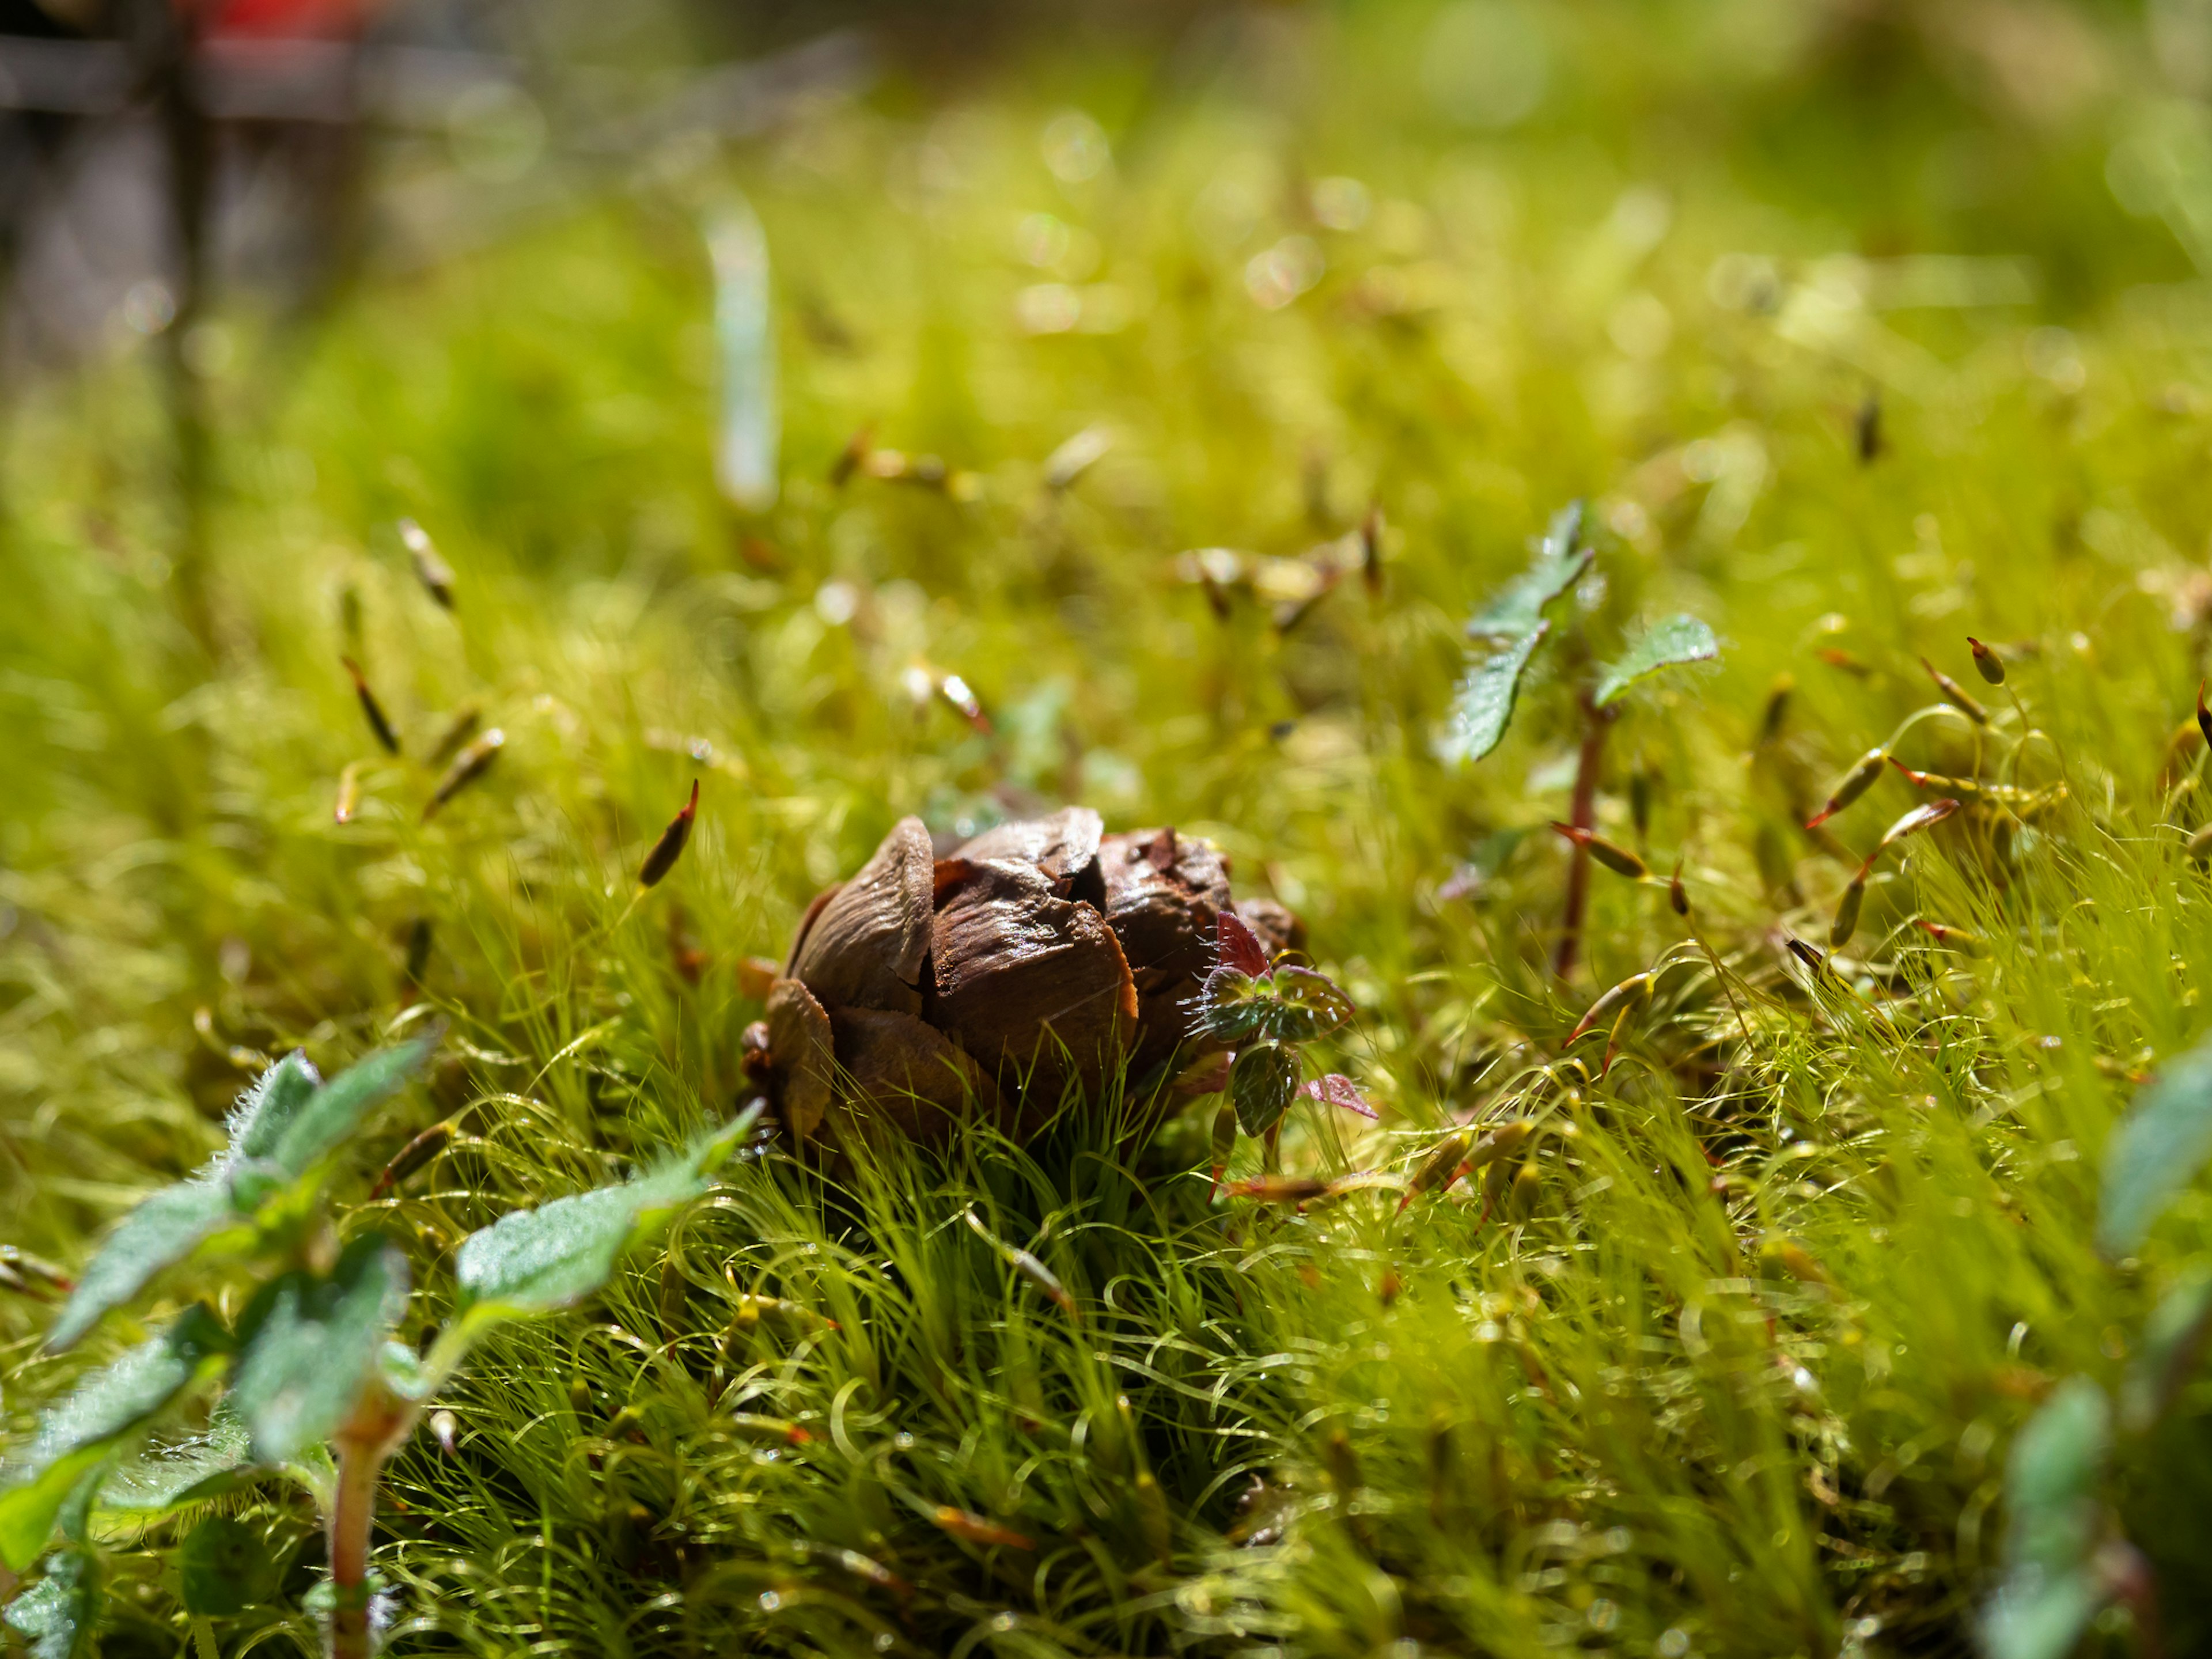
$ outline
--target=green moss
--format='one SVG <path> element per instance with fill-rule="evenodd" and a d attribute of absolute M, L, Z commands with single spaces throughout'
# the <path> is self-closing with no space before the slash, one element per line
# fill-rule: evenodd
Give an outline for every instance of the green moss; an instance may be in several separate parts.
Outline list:
<path fill-rule="evenodd" d="M 1382 1121 L 1292 1110 L 1286 1170 L 1410 1173 L 1448 1127 L 1534 1116 L 1534 1191 L 1362 1192 L 1302 1214 L 1206 1204 L 1206 1100 L 1151 1139 L 1102 1114 L 1024 1152 L 981 1144 L 825 1179 L 782 1159 L 747 1164 L 593 1304 L 493 1340 L 456 1389 L 456 1452 L 419 1437 L 398 1465 L 380 1553 L 404 1651 L 1136 1653 L 1609 1650 L 1716 1656 L 1960 1648 L 2002 1558 L 2006 1447 L 2058 1378 L 2116 1382 L 2146 1310 L 2209 1237 L 2201 1181 L 2118 1267 L 2094 1249 L 2100 1150 L 2137 1077 L 2198 1038 L 2212 899 L 2181 846 L 2205 811 L 2194 737 L 2168 750 L 2205 664 L 2209 313 L 2172 235 L 2112 202 L 2104 163 L 2150 48 L 2127 18 L 2069 15 L 2106 77 L 2050 108 L 2004 80 L 1997 49 L 1868 23 L 1773 39 L 1670 6 L 1559 14 L 1547 100 L 1512 131 L 1456 128 L 1419 92 L 1425 14 L 1285 14 L 1245 72 L 1139 75 L 1121 58 L 1012 69 L 941 116 L 834 110 L 733 159 L 775 258 L 786 407 L 783 502 L 744 519 L 713 496 L 708 272 L 688 200 L 652 187 L 419 274 L 367 279 L 311 334 L 232 315 L 236 363 L 213 383 L 212 653 L 178 620 L 178 507 L 151 366 L 130 356 L 21 393 L 9 415 L 0 536 L 0 1205 L 11 1241 L 75 1264 L 141 1191 L 200 1165 L 265 1056 L 340 1060 L 426 999 L 455 1034 L 422 1117 L 356 1151 L 348 1228 L 414 1234 L 427 1261 L 503 1212 L 599 1183 L 738 1107 L 745 956 L 780 957 L 805 902 L 908 810 L 946 830 L 1080 795 L 1121 828 L 1170 821 L 1232 852 L 1240 890 L 1289 902 L 1360 1017 L 1314 1057 L 1362 1082 Z M 1884 860 L 1847 957 L 1809 975 L 1782 941 L 1821 940 L 1850 872 L 1920 792 L 1893 774 L 1817 836 L 1800 830 L 1842 769 L 1935 698 L 1916 658 L 1968 680 L 1968 632 L 2008 652 L 1992 735 L 1923 718 L 1895 749 L 1916 769 L 2067 792 L 2009 841 L 1970 813 Z M 1650 884 L 1595 871 L 1580 975 L 1549 975 L 1565 877 L 1579 641 L 1683 611 L 1715 628 L 1718 665 L 1631 691 L 1607 741 L 1597 826 L 1662 873 Z M 1472 767 L 1437 758 L 1470 616 L 1572 496 L 1589 500 L 1601 577 L 1564 602 L 1503 744 Z M 1267 569 L 1218 616 L 1176 556 L 1209 546 L 1289 558 L 1353 532 L 1372 502 L 1386 517 L 1381 594 L 1351 575 L 1279 633 Z M 2161 1571 L 2196 1559 L 2201 1399 L 2172 1455 L 2122 1455 L 2111 1495 Z M 161 1565 L 189 1526 L 108 1532 L 116 1649 L 173 1651 L 186 1627 Z M 216 1622 L 224 1651 L 258 1632 L 303 1640 L 310 1510 L 275 1491 L 229 1498 L 292 1566 L 277 1604 Z M 498 763 L 423 824 L 436 737 L 465 704 L 507 736 Z M 1047 171 L 1040 135 L 1094 75 L 1116 161 L 1073 184 Z M 27 1357 L 49 1309 L 0 1300 L 19 1420 L 130 1332 L 62 1362 Z M 975 477 L 971 496 L 830 471 L 860 428 Z M 1668 961 L 1601 1082 L 1599 1038 L 1559 1045 L 1601 991 Z M 698 829 L 675 872 L 633 905 L 635 866 L 699 776 Z M 414 1133 L 462 1112 L 454 1150 L 374 1206 L 368 1183 Z M 414 583 L 392 521 L 419 519 L 459 574 L 450 615 Z M 1077 1325 L 959 1224 L 969 1206 L 1077 1297 Z M 996 732 L 906 689 L 914 665 L 965 678 Z M 1044 486 L 1045 458 L 1100 422 L 1114 445 L 1064 491 Z M 381 757 L 337 661 L 359 658 L 404 746 Z M 422 1328 L 452 1307 L 450 1262 L 416 1289 Z M 1027 1550 L 939 1524 L 940 1506 L 1020 1535 Z M 1862 463 L 1853 426 L 1874 393 L 1883 443 Z M 1919 919 L 1978 934 L 1978 956 L 1934 941 Z"/>

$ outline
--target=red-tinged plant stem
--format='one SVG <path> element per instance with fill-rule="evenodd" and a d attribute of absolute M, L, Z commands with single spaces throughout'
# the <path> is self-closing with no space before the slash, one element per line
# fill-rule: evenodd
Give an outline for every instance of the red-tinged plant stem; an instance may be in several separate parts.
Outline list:
<path fill-rule="evenodd" d="M 1585 724 L 1574 785 L 1570 822 L 1574 828 L 1594 830 L 1595 798 L 1606 733 L 1614 716 L 1611 711 L 1598 708 L 1585 697 L 1583 703 Z M 1585 845 L 1577 844 L 1571 853 L 1561 934 L 1555 957 L 1555 971 L 1562 980 L 1571 975 L 1578 961 L 1589 884 L 1589 856 Z"/>
<path fill-rule="evenodd" d="M 329 1557 L 335 1596 L 331 1619 L 331 1659 L 371 1659 L 369 1560 L 376 1484 L 382 1463 L 374 1447 L 364 1441 L 349 1438 L 340 1441 L 336 1493 L 330 1517 Z"/>
<path fill-rule="evenodd" d="M 373 1383 L 337 1440 L 337 1486 L 329 1517 L 329 1554 L 334 1597 L 331 1618 L 331 1659 L 374 1659 L 374 1640 L 371 1623 L 370 1558 L 376 1489 L 385 1463 L 405 1439 L 419 1413 L 419 1407 L 397 1398 L 382 1386 Z"/>

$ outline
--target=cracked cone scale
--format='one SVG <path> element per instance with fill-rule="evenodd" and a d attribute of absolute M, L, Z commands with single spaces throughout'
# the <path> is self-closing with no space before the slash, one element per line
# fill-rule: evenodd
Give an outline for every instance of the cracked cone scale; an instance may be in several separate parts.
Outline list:
<path fill-rule="evenodd" d="M 1164 830 L 1108 835 L 1096 811 L 1073 805 L 1048 818 L 1000 823 L 939 855 L 920 818 L 901 819 L 860 870 L 811 904 L 747 1046 L 759 1055 L 775 1107 L 794 1140 L 875 1130 L 934 1141 L 971 1114 L 1021 1137 L 1033 1133 L 1070 1102 L 1097 1101 L 1120 1066 L 1138 1087 L 1201 1054 L 1203 1040 L 1188 1036 L 1192 1002 L 1213 962 L 1218 916 L 1226 908 L 1244 919 L 1272 955 L 1303 943 L 1296 918 L 1273 901 L 1231 899 L 1227 857 L 1210 842 Z"/>

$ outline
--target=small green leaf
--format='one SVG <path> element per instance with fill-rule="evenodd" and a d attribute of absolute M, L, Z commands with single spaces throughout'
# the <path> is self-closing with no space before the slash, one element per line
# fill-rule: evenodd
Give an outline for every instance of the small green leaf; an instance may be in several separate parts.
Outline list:
<path fill-rule="evenodd" d="M 1282 1041 L 1295 1042 L 1311 1041 L 1340 1029 L 1352 1019 L 1357 1011 L 1350 997 L 1334 981 L 1316 970 L 1286 964 L 1277 969 L 1273 975 L 1277 1008 L 1274 1035 Z"/>
<path fill-rule="evenodd" d="M 243 1522 L 227 1516 L 209 1516 L 185 1536 L 177 1557 L 184 1605 L 189 1613 L 212 1617 L 231 1617 L 268 1601 L 277 1587 L 276 1565 L 259 1533 Z"/>
<path fill-rule="evenodd" d="M 376 1052 L 323 1085 L 294 1109 L 270 1141 L 269 1157 L 288 1172 L 296 1176 L 348 1137 L 375 1107 L 400 1090 L 423 1066 L 442 1036 L 442 1029 L 434 1029 L 409 1042 Z"/>
<path fill-rule="evenodd" d="M 226 1400 L 216 1404 L 205 1432 L 171 1446 L 152 1447 L 118 1468 L 106 1482 L 100 1495 L 100 1508 L 147 1520 L 223 1494 L 252 1479 L 250 1440 L 243 1423 Z"/>
<path fill-rule="evenodd" d="M 258 1460 L 281 1464 L 338 1432 L 377 1374 L 385 1340 L 405 1310 L 409 1281 L 405 1258 L 387 1241 L 370 1234 L 349 1245 L 327 1279 L 296 1272 L 271 1281 L 256 1296 L 241 1323 L 241 1350 L 232 1371 L 228 1399 L 246 1426 Z"/>
<path fill-rule="evenodd" d="M 270 1158 L 284 1130 L 321 1085 L 321 1078 L 301 1050 L 295 1049 L 271 1066 L 252 1087 L 240 1097 L 228 1119 L 229 1156 L 232 1160 L 258 1160 Z"/>
<path fill-rule="evenodd" d="M 1541 621 L 1470 668 L 1458 685 L 1437 748 L 1439 757 L 1449 763 L 1465 763 L 1480 760 L 1493 750 L 1503 737 L 1514 711 L 1520 681 L 1534 652 L 1549 630 L 1549 622 Z"/>
<path fill-rule="evenodd" d="M 208 1310 L 196 1305 L 164 1332 L 85 1378 L 73 1392 L 44 1414 L 29 1447 L 7 1466 L 5 1489 L 0 1489 L 0 1559 L 15 1572 L 24 1571 L 46 1546 L 64 1504 L 82 1477 L 112 1452 L 120 1439 L 158 1413 L 208 1370 L 229 1346 L 228 1334 Z"/>
<path fill-rule="evenodd" d="M 1262 1042 L 1239 1051 L 1231 1070 L 1228 1092 L 1242 1130 L 1255 1139 L 1264 1135 L 1279 1123 L 1295 1097 L 1298 1076 L 1298 1061 L 1295 1051 L 1271 1042 Z"/>
<path fill-rule="evenodd" d="M 2004 1577 L 1981 1617 L 1983 1640 L 1991 1659 L 2065 1659 L 2106 1598 L 2093 1559 L 2100 1533 L 2098 1492 L 2110 1439 L 2111 1412 L 2102 1389 L 2087 1377 L 2074 1377 L 2058 1387 L 2018 1434 L 2008 1461 L 2006 1481 L 2008 1521 Z"/>
<path fill-rule="evenodd" d="M 125 1217 L 83 1272 L 47 1340 L 46 1347 L 56 1352 L 71 1346 L 98 1322 L 106 1311 L 130 1300 L 159 1273 L 191 1255 L 205 1239 L 237 1218 L 227 1182 L 199 1177 L 153 1193 Z"/>
<path fill-rule="evenodd" d="M 1620 658 L 1603 670 L 1593 699 L 1597 707 L 1607 707 L 1641 680 L 1666 668 L 1713 659 L 1718 655 L 1718 642 L 1710 627 L 1699 618 L 1680 614 L 1656 623 L 1632 641 Z"/>
<path fill-rule="evenodd" d="M 1267 1015 L 1270 979 L 1249 975 L 1224 964 L 1211 970 L 1202 982 L 1194 1023 L 1194 1035 L 1201 1035 L 1224 1044 L 1237 1044 L 1258 1033 Z"/>
<path fill-rule="evenodd" d="M 1356 1012 L 1348 996 L 1329 979 L 1314 970 L 1286 965 L 1256 978 L 1229 967 L 1217 967 L 1202 981 L 1194 1030 L 1225 1045 L 1241 1044 L 1255 1037 L 1296 1042 L 1313 1040 L 1342 1026 Z"/>
<path fill-rule="evenodd" d="M 102 1573 L 97 1555 L 88 1548 L 73 1548 L 56 1553 L 40 1578 L 17 1595 L 5 1608 L 5 1624 L 22 1637 L 30 1659 L 88 1659 L 94 1650 L 93 1638 L 102 1601 Z"/>
<path fill-rule="evenodd" d="M 455 1328 L 462 1340 L 501 1320 L 532 1316 L 572 1305 L 604 1286 L 620 1256 L 682 1206 L 706 1192 L 707 1176 L 734 1150 L 759 1113 L 754 1107 L 721 1130 L 624 1183 L 556 1200 L 535 1209 L 510 1213 L 464 1241 L 457 1261 L 460 1309 Z"/>
<path fill-rule="evenodd" d="M 2153 1425 L 2179 1392 L 2203 1348 L 2212 1323 L 2212 1268 L 2200 1264 L 2186 1274 L 2163 1296 L 2144 1325 L 2140 1343 L 2119 1391 L 2121 1420 L 2130 1431 L 2142 1432 Z"/>
<path fill-rule="evenodd" d="M 2174 1195 L 2193 1181 L 2212 1152 L 2212 1040 L 2170 1062 L 2138 1092 L 2133 1109 L 2114 1132 L 2105 1153 L 2098 1243 L 2107 1256 L 2123 1256 L 2136 1249 Z"/>
<path fill-rule="evenodd" d="M 1577 580 L 1591 562 L 1593 552 L 1579 545 L 1583 513 L 1583 503 L 1575 501 L 1556 513 L 1529 568 L 1499 592 L 1468 623 L 1467 634 L 1476 638 L 1518 638 L 1537 627 L 1545 609 Z"/>

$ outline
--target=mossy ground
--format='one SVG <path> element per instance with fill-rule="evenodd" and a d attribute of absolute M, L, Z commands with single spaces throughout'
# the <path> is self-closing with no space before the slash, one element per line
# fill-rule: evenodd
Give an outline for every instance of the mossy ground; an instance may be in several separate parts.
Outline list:
<path fill-rule="evenodd" d="M 1998 1557 L 2006 1447 L 2056 1378 L 2118 1376 L 2144 1310 L 2212 1235 L 2201 1193 L 2117 1267 L 2092 1248 L 2100 1148 L 2141 1074 L 2198 1035 L 2212 898 L 2182 846 L 2203 811 L 2195 739 L 2172 744 L 2206 661 L 2212 306 L 2166 226 L 2116 206 L 2184 199 L 2191 105 L 2149 105 L 2150 40 L 2132 14 L 2017 12 L 2018 40 L 1875 10 L 1762 34 L 1751 8 L 1584 7 L 1553 18 L 1548 99 L 1510 132 L 1457 129 L 1420 92 L 1426 15 L 1382 8 L 1253 15 L 1231 51 L 1043 52 L 963 91 L 827 111 L 732 159 L 776 259 L 787 434 L 783 503 L 748 519 L 715 500 L 704 185 L 652 183 L 425 273 L 365 279 L 310 328 L 228 314 L 212 371 L 207 645 L 180 620 L 177 495 L 154 361 L 132 353 L 16 396 L 6 432 L 0 614 L 0 1205 L 9 1240 L 72 1262 L 141 1189 L 195 1165 L 262 1059 L 296 1044 L 332 1065 L 425 1003 L 454 1021 L 444 1066 L 360 1149 L 355 1197 L 416 1130 L 465 1109 L 458 1150 L 350 1221 L 440 1253 L 500 1211 L 598 1182 L 738 1103 L 741 958 L 780 954 L 804 902 L 910 810 L 945 829 L 1069 799 L 1219 840 L 1244 890 L 1291 903 L 1361 1016 L 1325 1058 L 1371 1091 L 1380 1124 L 1299 1110 L 1282 1155 L 1294 1170 L 1406 1170 L 1458 1122 L 1534 1115 L 1539 1196 L 1516 1219 L 1471 1182 L 1405 1211 L 1383 1190 L 1303 1214 L 1206 1201 L 1210 1107 L 1134 1138 L 1103 1108 L 1022 1152 L 980 1137 L 944 1162 L 893 1157 L 834 1191 L 788 1162 L 747 1165 L 587 1311 L 501 1339 L 459 1385 L 456 1452 L 422 1440 L 395 1466 L 379 1561 L 399 1595 L 398 1650 L 508 1654 L 1593 1651 L 1721 1656 L 1961 1650 Z M 1468 769 L 1435 758 L 1468 613 L 1572 496 L 1591 501 L 1599 561 L 1563 629 L 1688 610 L 1722 635 L 1718 666 L 1639 694 L 1609 737 L 1600 826 L 1682 876 L 1692 910 L 1601 870 L 1577 976 L 1551 975 L 1574 719 L 1564 684 L 1535 679 L 1506 744 Z M 1919 793 L 1892 775 L 1817 839 L 1797 828 L 1836 773 L 1934 698 L 1921 653 L 1984 696 L 1993 725 L 1924 720 L 1898 750 L 1915 767 L 2068 793 L 2010 841 L 1955 823 L 1883 865 L 1838 976 L 1808 977 L 1784 941 L 1820 944 L 1855 860 Z M 2167 1652 L 2201 1651 L 2212 1428 L 2202 1394 L 2120 1469 L 2121 1516 L 2164 1579 Z M 1218 617 L 1173 556 L 1208 545 L 1290 556 L 1352 529 L 1373 501 L 1388 518 L 1382 594 L 1347 581 L 1284 635 L 1249 595 Z M 185 1638 L 160 1533 L 114 1538 L 110 1653 L 171 1652 Z M 211 1630 L 223 1654 L 311 1640 L 296 1604 L 319 1548 L 304 1499 L 225 1499 L 297 1559 L 279 1600 Z M 425 825 L 426 750 L 465 703 L 508 738 L 496 768 Z M 1605 1078 L 1562 1040 L 1598 991 L 1678 955 Z M 860 427 L 974 477 L 972 490 L 826 477 Z M 18 1420 L 78 1365 L 37 1357 L 43 1309 L 0 1303 Z M 672 878 L 633 903 L 636 861 L 697 775 L 700 829 Z M 1072 1322 L 957 1224 L 971 1204 L 1077 1293 Z M 1103 122 L 1111 161 L 1057 179 L 1039 135 L 1076 105 Z M 460 576 L 450 614 L 413 582 L 392 522 L 427 525 Z M 351 649 L 394 713 L 407 758 L 378 756 L 337 659 Z M 1115 444 L 1072 489 L 1045 488 L 1045 457 L 1099 422 Z M 993 732 L 905 690 L 920 661 L 973 685 Z M 836 1328 L 732 1326 L 755 1291 L 814 1308 Z M 936 1524 L 939 1504 L 981 1515 L 1032 1547 L 975 1543 Z M 1967 633 L 2009 648 L 2005 690 L 1972 678 Z M 792 1420 L 802 1444 L 738 1432 L 733 1410 Z M 361 811 L 332 823 L 340 771 L 360 763 Z M 2030 47 L 2081 77 L 2005 78 Z M 1936 942 L 1919 918 L 1979 934 L 1977 956 Z"/>

